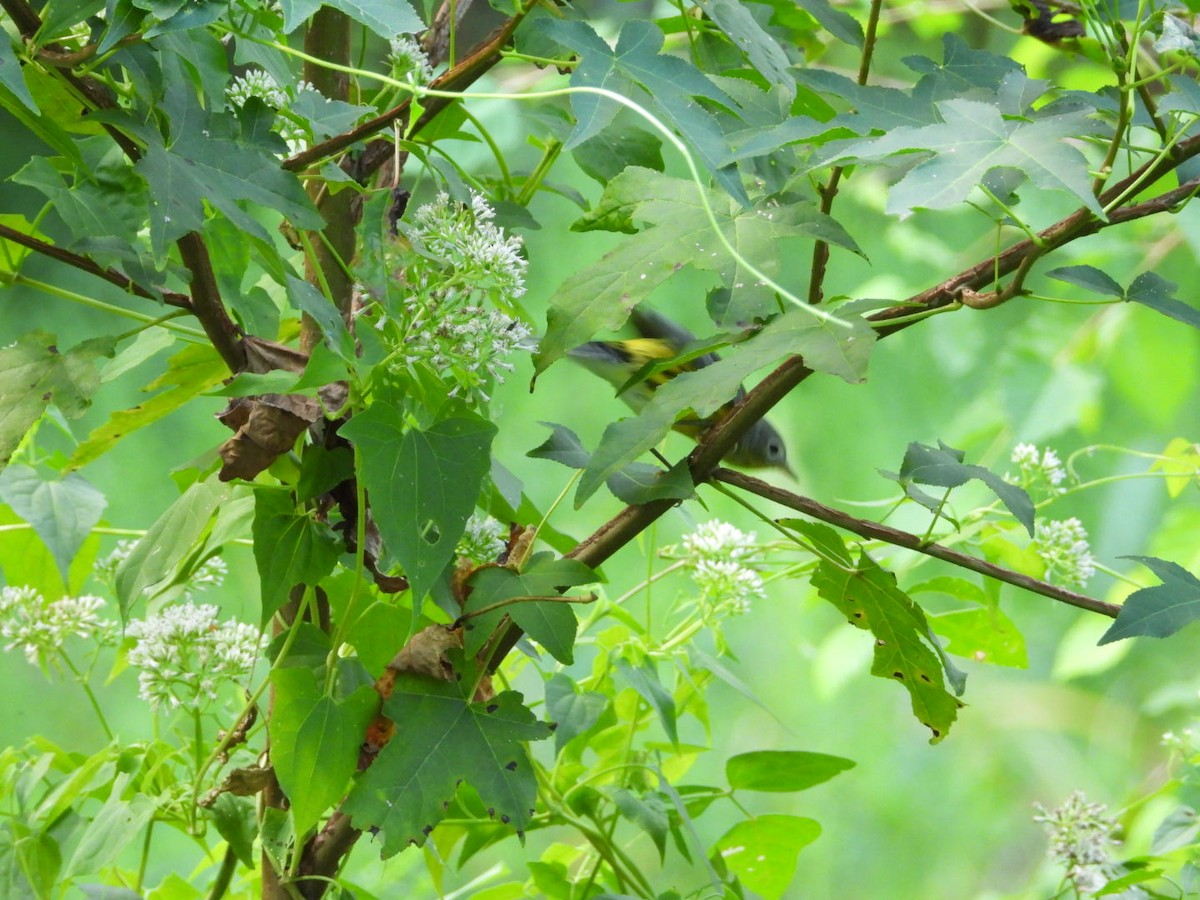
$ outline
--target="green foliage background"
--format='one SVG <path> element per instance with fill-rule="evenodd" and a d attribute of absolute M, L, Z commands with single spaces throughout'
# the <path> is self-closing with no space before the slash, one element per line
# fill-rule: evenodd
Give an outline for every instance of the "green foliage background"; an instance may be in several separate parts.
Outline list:
<path fill-rule="evenodd" d="M 1033 801 L 1054 805 L 1076 788 L 1118 810 L 1160 782 L 1166 758 L 1159 736 L 1194 722 L 1199 704 L 1193 628 L 1178 639 L 1095 646 L 1107 621 L 1006 587 L 1003 606 L 1028 640 L 1029 669 L 1016 670 L 959 661 L 971 677 L 967 703 L 949 740 L 931 747 L 901 691 L 868 677 L 870 643 L 800 582 L 777 581 L 766 600 L 726 627 L 726 641 L 741 662 L 732 668 L 762 702 L 756 705 L 723 684 L 711 689 L 712 748 L 684 781 L 719 783 L 725 758 L 766 748 L 811 750 L 855 759 L 855 770 L 805 793 L 753 796 L 755 813 L 784 812 L 818 819 L 823 836 L 803 852 L 789 897 L 1047 897 L 1060 877 L 1045 861 L 1045 839 L 1031 819 Z M 896 470 L 909 441 L 945 442 L 1001 472 L 1014 443 L 1052 444 L 1062 457 L 1097 442 L 1155 453 L 1172 438 L 1200 434 L 1198 334 L 1132 303 L 1094 308 L 1018 299 L 995 311 L 945 314 L 878 345 L 865 387 L 815 378 L 776 409 L 772 418 L 788 440 L 799 492 L 842 507 L 878 503 L 896 491 L 876 470 Z M 987 221 L 969 210 L 918 212 L 902 224 L 883 213 L 885 183 L 866 173 L 851 179 L 838 203 L 839 219 L 858 240 L 870 262 L 835 250 L 826 295 L 905 297 L 986 254 L 995 237 Z M 547 435 L 540 421 L 563 422 L 594 447 L 606 423 L 626 413 L 605 384 L 563 361 L 528 388 L 533 368 L 525 359 L 496 394 L 500 430 L 493 450 L 544 510 L 567 483 L 566 469 L 524 456 Z M 1200 504 L 1195 487 L 1171 501 L 1159 479 L 1117 480 L 1055 506 L 1085 521 L 1097 559 L 1150 584 L 1146 571 L 1117 557 L 1153 554 L 1200 572 Z M 109 499 L 104 521 L 119 528 L 145 529 L 176 494 L 161 474 L 211 451 L 228 433 L 211 417 L 224 403 L 212 397 L 147 428 L 87 468 L 86 475 Z M 1057 264 L 1097 264 L 1123 284 L 1148 268 L 1192 291 L 1200 238 L 1200 210 L 1194 204 L 1180 214 L 1078 241 Z M 79 709 L 74 686 L 49 684 L 17 654 L 0 654 L 0 744 L 19 745 L 38 733 L 61 746 L 93 747 L 104 738 Z M 917 3 L 894 7 L 898 22 L 880 37 L 879 79 L 900 75 L 899 57 L 918 52 L 938 59 L 944 31 L 1026 63 L 1032 76 L 1068 64 L 1043 44 L 1004 33 L 962 13 L 947 14 Z M 525 232 L 530 260 L 528 309 L 540 323 L 552 291 L 584 261 L 600 257 L 614 237 L 567 231 L 579 210 L 560 196 L 542 194 L 530 207 L 542 228 Z M 4 290 L 0 345 L 39 327 L 53 332 L 64 346 L 113 327 L 105 315 L 14 286 Z M 687 503 L 603 568 L 616 597 L 645 577 L 657 552 L 710 513 L 766 536 L 764 528 L 733 504 L 712 495 L 708 514 Z M 354 878 L 388 884 L 395 897 L 432 895 L 414 851 L 381 865 L 363 851 Z M 250 550 L 227 552 L 232 575 L 214 599 L 230 614 L 256 621 L 259 589 Z M 472 107 L 517 166 L 525 153 L 527 105 L 487 101 Z M 7 138 L 0 147 L 0 209 L 32 215 L 42 200 L 7 178 L 35 149 Z M 703 326 L 701 295 L 714 282 L 698 273 L 652 297 L 699 331 Z M 580 511 L 559 507 L 553 525 L 579 538 L 621 505 L 605 496 Z M 72 432 L 79 437 L 142 397 L 132 390 L 110 385 Z M 1102 449 L 1079 463 L 1088 476 L 1143 471 L 1142 461 Z M 1048 223 L 1072 209 L 1069 197 L 1028 193 L 1020 209 L 1029 220 Z M 1144 853 L 1166 800 L 1131 817 L 1125 850 Z M 105 290 L 35 258 L 26 273 L 85 293 Z M 555 173 L 556 182 L 595 201 L 600 189 L 565 158 Z M 150 866 L 165 873 L 183 864 L 183 839 L 165 837 Z M 911 584 L 951 570 L 924 558 L 899 565 L 900 582 Z M 808 255 L 784 253 L 785 285 L 803 290 Z M 511 841 L 502 850 L 513 870 L 556 836 L 538 834 L 524 852 Z M 145 720 L 140 710 L 107 707 L 123 736 Z M 710 842 L 737 820 L 712 812 L 697 826 Z M 1029 286 L 1036 292 L 1073 299 L 1072 287 L 1035 275 Z M 1098 574 L 1091 595 L 1118 601 L 1125 590 Z M 69 453 L 69 443 L 43 425 L 39 447 Z M 541 681 L 526 669 L 513 686 L 539 697 Z M 703 729 L 685 719 L 680 740 L 704 744 Z M 925 518 L 914 508 L 894 524 L 920 532 Z M 143 382 L 163 371 L 161 354 L 138 369 Z M 479 858 L 453 879 L 464 882 L 492 864 Z M 25 550 L 6 541 L 0 545 L 0 565 Z M 107 553 L 111 537 L 85 546 L 85 555 Z M 672 435 L 667 455 L 675 459 L 688 445 Z M 463 158 L 487 162 L 480 149 L 462 146 Z M 0 134 L 19 133 L 0 111 Z M 1083 70 L 1080 87 L 1096 89 Z M 106 299 L 128 302 L 115 288 Z"/>

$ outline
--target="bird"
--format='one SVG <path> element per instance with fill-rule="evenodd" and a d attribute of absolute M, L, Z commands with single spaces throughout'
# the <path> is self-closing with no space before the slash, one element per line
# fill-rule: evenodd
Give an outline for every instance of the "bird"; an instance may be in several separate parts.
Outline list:
<path fill-rule="evenodd" d="M 718 361 L 718 356 L 710 352 L 689 361 L 654 372 L 637 384 L 629 385 L 630 379 L 648 363 L 676 358 L 697 340 L 689 331 L 661 314 L 648 310 L 633 309 L 630 320 L 640 337 L 610 341 L 591 341 L 570 350 L 567 355 L 618 388 L 626 388 L 619 396 L 636 412 L 648 403 L 656 389 L 680 373 L 699 369 Z M 741 468 L 777 468 L 793 475 L 788 463 L 785 442 L 777 429 L 765 419 L 759 419 L 742 436 L 723 460 Z M 740 386 L 735 397 L 712 416 L 701 420 L 686 419 L 675 422 L 674 429 L 696 439 L 746 395 Z"/>

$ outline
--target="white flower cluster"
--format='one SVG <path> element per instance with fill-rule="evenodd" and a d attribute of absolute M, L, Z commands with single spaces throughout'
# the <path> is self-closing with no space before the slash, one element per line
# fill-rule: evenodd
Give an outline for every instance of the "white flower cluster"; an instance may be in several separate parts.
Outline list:
<path fill-rule="evenodd" d="M 501 553 L 505 551 L 508 531 L 501 522 L 489 515 L 482 515 L 475 513 L 470 516 L 466 524 L 465 532 L 459 540 L 456 550 L 456 556 L 465 557 L 477 565 L 496 562 Z"/>
<path fill-rule="evenodd" d="M 1018 467 L 1018 475 L 1008 476 L 1007 480 L 1020 486 L 1028 491 L 1040 490 L 1050 495 L 1064 494 L 1065 489 L 1062 485 L 1068 476 L 1057 454 L 1053 449 L 1047 447 L 1039 454 L 1038 448 L 1032 444 L 1025 443 L 1016 445 L 1011 456 L 1011 462 Z"/>
<path fill-rule="evenodd" d="M 126 633 L 137 641 L 128 654 L 128 663 L 139 669 L 139 696 L 155 708 L 163 704 L 172 707 L 182 706 L 199 709 L 215 698 L 221 683 L 240 680 L 250 673 L 261 651 L 262 635 L 254 626 L 234 621 L 217 623 L 217 606 L 185 603 L 168 607 L 158 614 L 129 624 Z"/>
<path fill-rule="evenodd" d="M 1112 837 L 1118 826 L 1114 820 L 1105 815 L 1106 806 L 1098 803 L 1088 803 L 1084 794 L 1076 790 L 1061 806 L 1049 811 L 1036 802 L 1034 821 L 1042 823 L 1051 840 L 1049 854 L 1066 867 L 1068 876 L 1079 893 L 1096 893 L 1111 879 L 1108 871 L 1110 860 L 1108 847 L 1119 842 Z"/>
<path fill-rule="evenodd" d="M 1047 580 L 1067 585 L 1084 586 L 1095 572 L 1095 559 L 1091 553 L 1086 529 L 1076 517 L 1063 520 L 1040 521 L 1035 524 L 1035 550 L 1045 564 Z"/>
<path fill-rule="evenodd" d="M 307 134 L 305 128 L 296 120 L 287 115 L 287 111 L 297 96 L 304 91 L 316 91 L 310 83 L 302 81 L 293 88 L 283 88 L 266 70 L 250 69 L 243 75 L 235 76 L 226 88 L 226 101 L 229 109 L 240 109 L 250 98 L 257 98 L 281 115 L 277 116 L 274 128 L 287 145 L 289 155 L 297 153 L 305 149 Z"/>
<path fill-rule="evenodd" d="M 470 208 L 453 201 L 446 193 L 439 194 L 434 201 L 420 206 L 413 217 L 415 225 L 409 234 L 437 262 L 438 268 L 451 271 L 459 283 L 473 293 L 481 289 L 494 293 L 503 305 L 525 294 L 524 274 L 528 263 L 521 254 L 523 242 L 519 236 L 508 235 L 494 222 L 495 212 L 482 195 L 472 191 Z"/>
<path fill-rule="evenodd" d="M 52 655 L 60 651 L 69 636 L 74 635 L 85 638 L 93 637 L 102 642 L 110 640 L 113 632 L 112 623 L 100 618 L 99 612 L 105 604 L 102 598 L 90 595 L 75 597 L 66 596 L 48 604 L 39 592 L 28 586 L 6 586 L 0 590 L 0 639 L 6 641 L 5 650 L 21 649 L 31 664 L 45 664 Z"/>
<path fill-rule="evenodd" d="M 407 34 L 401 34 L 392 38 L 389 43 L 390 49 L 388 56 L 393 78 L 418 85 L 428 84 L 432 80 L 433 71 L 428 57 L 413 37 Z"/>
<path fill-rule="evenodd" d="M 749 611 L 752 601 L 765 597 L 763 580 L 751 564 L 751 558 L 757 551 L 755 532 L 744 533 L 731 524 L 716 519 L 701 524 L 691 533 L 684 537 L 680 548 L 665 548 L 664 555 L 682 558 L 691 570 L 693 580 L 701 592 L 700 604 L 706 616 L 743 614 Z"/>
<path fill-rule="evenodd" d="M 415 258 L 407 259 L 399 275 L 410 295 L 378 320 L 377 327 L 385 332 L 393 322 L 398 332 L 393 339 L 398 343 L 396 359 L 406 365 L 424 361 L 441 374 L 450 374 L 467 393 L 488 400 L 489 383 L 503 383 L 505 374 L 515 368 L 507 359 L 515 350 L 532 351 L 536 346 L 527 323 L 482 304 L 488 299 L 506 309 L 525 292 L 524 277 L 527 263 L 520 253 L 522 242 L 518 236 L 508 236 L 493 222 L 494 212 L 481 195 L 473 194 L 470 208 L 441 194 L 432 202 L 418 208 L 411 224 L 401 224 L 415 251 Z"/>
<path fill-rule="evenodd" d="M 205 587 L 219 587 L 224 581 L 227 571 L 227 565 L 224 559 L 218 556 L 213 556 L 201 563 L 192 574 L 189 580 L 183 587 L 183 597 L 189 597 Z M 96 562 L 93 569 L 94 576 L 111 587 L 115 587 L 116 573 L 121 564 L 127 559 L 137 544 L 137 540 L 120 540 L 110 554 Z"/>

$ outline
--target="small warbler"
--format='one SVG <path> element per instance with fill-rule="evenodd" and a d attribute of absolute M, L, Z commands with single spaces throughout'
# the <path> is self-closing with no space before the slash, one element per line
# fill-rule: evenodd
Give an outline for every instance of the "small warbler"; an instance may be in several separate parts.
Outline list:
<path fill-rule="evenodd" d="M 677 357 L 696 339 L 689 331 L 655 312 L 633 310 L 630 320 L 641 336 L 636 339 L 588 342 L 569 351 L 568 355 L 596 374 L 620 388 L 647 363 Z M 753 424 L 726 455 L 725 460 L 734 465 L 745 468 L 778 468 L 792 474 L 787 462 L 786 448 L 782 436 L 767 420 L 761 419 Z M 680 373 L 700 369 L 718 360 L 716 354 L 708 353 L 693 360 L 654 373 L 639 384 L 631 386 L 620 396 L 633 410 L 639 410 L 650 400 L 655 389 Z M 746 394 L 740 387 L 733 400 L 708 418 L 679 420 L 673 428 L 696 439 Z"/>

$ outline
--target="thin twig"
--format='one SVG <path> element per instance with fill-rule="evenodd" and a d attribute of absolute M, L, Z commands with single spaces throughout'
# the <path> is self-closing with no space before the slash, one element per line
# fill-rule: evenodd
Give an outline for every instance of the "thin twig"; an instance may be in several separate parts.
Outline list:
<path fill-rule="evenodd" d="M 1115 618 L 1120 611 L 1120 607 L 993 564 L 970 555 L 924 540 L 917 535 L 857 517 L 778 487 L 746 474 L 719 467 L 711 474 L 714 479 L 739 488 L 814 518 L 867 538 L 880 541 L 927 555 L 1066 604 Z"/>

